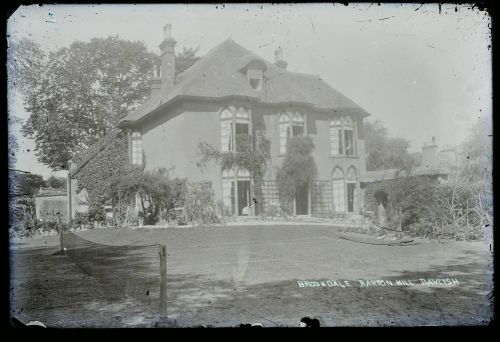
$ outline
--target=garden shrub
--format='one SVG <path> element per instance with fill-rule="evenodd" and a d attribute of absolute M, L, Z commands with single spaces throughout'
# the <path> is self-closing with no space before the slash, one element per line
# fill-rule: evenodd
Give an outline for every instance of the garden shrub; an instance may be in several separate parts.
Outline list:
<path fill-rule="evenodd" d="M 316 177 L 317 169 L 314 159 L 310 154 L 314 148 L 314 143 L 310 137 L 293 137 L 288 141 L 284 160 L 280 169 L 278 170 L 277 177 L 281 208 L 284 215 L 293 215 L 293 202 L 298 187 L 304 184 L 309 184 Z"/>
<path fill-rule="evenodd" d="M 188 183 L 187 186 L 185 207 L 188 220 L 191 222 L 193 226 L 198 225 L 203 225 L 218 224 L 222 223 L 222 215 L 215 199 L 215 195 L 213 191 L 211 182 L 200 182 L 196 183 Z"/>
<path fill-rule="evenodd" d="M 160 219 L 170 217 L 172 209 L 179 205 L 183 205 L 183 189 L 185 181 L 178 179 L 170 180 L 166 174 L 165 170 L 161 169 L 154 172 L 144 172 L 138 169 L 134 169 L 123 176 L 115 178 L 109 185 L 107 189 L 107 197 L 110 203 L 118 212 L 115 216 L 134 219 L 131 213 L 130 207 L 135 205 L 137 200 L 139 209 L 137 213 L 138 220 L 147 225 L 153 225 L 159 222 Z"/>

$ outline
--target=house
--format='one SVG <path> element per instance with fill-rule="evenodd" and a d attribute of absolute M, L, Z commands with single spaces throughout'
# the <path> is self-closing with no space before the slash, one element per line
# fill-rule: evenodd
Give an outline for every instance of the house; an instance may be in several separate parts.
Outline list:
<path fill-rule="evenodd" d="M 363 120 L 369 113 L 317 76 L 289 71 L 280 48 L 275 51 L 275 62 L 271 63 L 229 39 L 216 46 L 187 70 L 175 77 L 175 40 L 171 34 L 171 26 L 167 24 L 164 28 L 164 39 L 160 44 L 161 64 L 154 72 L 150 99 L 121 120 L 119 126 L 128 133 L 130 161 L 134 164 L 143 166 L 146 171 L 161 168 L 169 169 L 172 177 L 186 178 L 191 182 L 210 181 L 215 195 L 232 215 L 239 216 L 255 195 L 254 181 L 248 170 L 240 168 L 224 170 L 213 161 L 203 167 L 199 166 L 200 159 L 199 142 L 209 143 L 224 152 L 238 152 L 240 137 L 261 135 L 270 141 L 270 160 L 262 187 L 264 211 L 268 210 L 279 201 L 276 174 L 283 161 L 288 138 L 295 136 L 309 136 L 316 145 L 312 154 L 318 169 L 317 180 L 297 191 L 294 206 L 294 215 L 316 215 L 336 213 L 355 213 L 361 211 L 363 198 L 360 189 L 360 173 L 365 171 Z"/>
<path fill-rule="evenodd" d="M 67 194 L 65 190 L 56 189 L 52 189 L 42 189 L 35 195 L 36 217 L 38 221 L 66 221 L 68 216 L 68 201 Z"/>
<path fill-rule="evenodd" d="M 418 161 L 418 165 L 408 170 L 390 169 L 366 171 L 361 174 L 361 187 L 365 197 L 366 211 L 375 212 L 380 201 L 385 202 L 388 200 L 385 194 L 381 194 L 374 190 L 378 186 L 374 186 L 376 183 L 389 182 L 396 178 L 409 174 L 413 176 L 424 176 L 429 177 L 437 184 L 442 184 L 448 182 L 458 168 L 458 152 L 460 147 L 453 148 L 449 147 L 439 150 L 435 137 L 432 137 L 431 141 L 426 143 L 422 147 L 422 152 L 414 155 Z"/>

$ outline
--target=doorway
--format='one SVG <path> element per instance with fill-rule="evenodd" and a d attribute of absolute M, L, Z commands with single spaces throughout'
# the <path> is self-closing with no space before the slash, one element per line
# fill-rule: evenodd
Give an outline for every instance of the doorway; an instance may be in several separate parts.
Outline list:
<path fill-rule="evenodd" d="M 308 215 L 309 213 L 309 187 L 307 183 L 297 186 L 295 202 L 296 204 L 296 215 Z"/>
<path fill-rule="evenodd" d="M 355 194 L 356 183 L 347 183 L 347 192 L 348 212 L 354 212 L 354 208 Z"/>
<path fill-rule="evenodd" d="M 242 216 L 243 214 L 243 208 L 249 205 L 251 200 L 250 195 L 250 181 L 248 180 L 244 180 L 242 181 L 238 181 L 237 184 L 238 190 L 237 188 L 238 200 L 238 216 Z"/>

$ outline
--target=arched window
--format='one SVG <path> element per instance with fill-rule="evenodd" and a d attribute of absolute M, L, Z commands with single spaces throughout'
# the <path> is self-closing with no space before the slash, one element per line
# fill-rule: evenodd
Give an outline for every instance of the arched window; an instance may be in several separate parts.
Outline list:
<path fill-rule="evenodd" d="M 250 117 L 249 113 L 245 108 L 241 107 L 237 109 L 233 107 L 224 109 L 221 113 L 221 152 L 238 151 L 243 151 L 244 145 L 248 145 L 250 132 Z"/>
<path fill-rule="evenodd" d="M 351 117 L 348 116 L 344 118 L 344 138 L 345 152 L 346 156 L 353 156 L 355 151 L 355 145 L 354 147 L 355 140 L 354 127 L 354 123 Z"/>
<path fill-rule="evenodd" d="M 284 154 L 286 151 L 286 146 L 290 133 L 289 119 L 287 114 L 284 113 L 279 116 L 279 121 L 280 141 L 280 154 Z"/>
<path fill-rule="evenodd" d="M 357 180 L 357 174 L 356 170 L 354 166 L 350 166 L 347 171 L 346 179 L 349 181 L 353 181 L 356 182 Z"/>
<path fill-rule="evenodd" d="M 336 118 L 330 121 L 330 147 L 331 155 L 333 156 L 338 155 L 342 155 L 343 153 L 342 134 L 342 124 L 340 120 L 341 119 Z"/>
<path fill-rule="evenodd" d="M 236 135 L 235 137 L 236 143 L 235 141 L 236 151 L 242 152 L 248 149 L 250 142 L 249 138 L 250 132 L 250 118 L 247 110 L 241 107 L 236 111 L 235 126 L 235 131 Z"/>
<path fill-rule="evenodd" d="M 245 168 L 241 167 L 239 167 L 237 172 L 238 180 L 242 179 L 247 180 L 251 179 L 250 178 L 250 174 L 249 171 Z"/>
<path fill-rule="evenodd" d="M 353 212 L 358 211 L 357 190 L 357 172 L 354 166 L 350 166 L 347 171 L 346 176 L 347 199 L 347 212 Z"/>
<path fill-rule="evenodd" d="M 349 116 L 339 118 L 335 118 L 330 121 L 330 147 L 331 155 L 334 156 L 344 155 L 347 156 L 354 156 L 356 152 L 356 126 L 354 120 Z"/>
<path fill-rule="evenodd" d="M 142 138 L 141 133 L 136 131 L 132 133 L 131 139 L 132 147 L 132 164 L 135 165 L 142 165 L 142 156 L 143 152 L 142 145 Z"/>
<path fill-rule="evenodd" d="M 222 183 L 223 201 L 225 209 L 231 214 L 238 212 L 240 215 L 241 207 L 248 205 L 250 202 L 250 174 L 247 169 L 240 167 L 234 167 L 236 168 L 222 170 Z M 236 207 L 238 202 L 238 211 Z M 236 201 L 237 197 L 239 201 Z"/>
<path fill-rule="evenodd" d="M 222 177 L 223 177 L 222 181 L 223 191 L 223 200 L 224 206 L 229 213 L 234 213 L 235 193 L 235 174 L 234 169 L 227 169 L 223 170 Z"/>
<path fill-rule="evenodd" d="M 332 179 L 333 201 L 334 212 L 346 212 L 345 203 L 345 182 L 343 170 L 338 167 L 336 167 L 332 173 Z"/>
<path fill-rule="evenodd" d="M 304 116 L 300 113 L 296 112 L 291 115 L 292 117 L 292 136 L 304 136 L 305 128 L 305 121 Z"/>
<path fill-rule="evenodd" d="M 233 117 L 232 112 L 228 109 L 224 109 L 221 114 L 221 152 L 227 152 L 232 150 L 233 132 Z"/>
<path fill-rule="evenodd" d="M 300 136 L 305 136 L 305 116 L 298 112 L 289 112 L 280 114 L 279 119 L 280 143 L 280 154 L 286 153 L 286 145 L 288 141 L 291 137 Z"/>

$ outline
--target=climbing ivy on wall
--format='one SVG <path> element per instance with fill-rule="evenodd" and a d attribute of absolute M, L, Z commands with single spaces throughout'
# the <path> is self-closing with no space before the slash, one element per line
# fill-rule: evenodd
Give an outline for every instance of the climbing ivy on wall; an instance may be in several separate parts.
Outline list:
<path fill-rule="evenodd" d="M 304 184 L 308 184 L 313 181 L 317 174 L 317 168 L 311 153 L 314 148 L 314 143 L 310 137 L 294 137 L 289 140 L 287 144 L 285 157 L 281 167 L 278 171 L 277 176 L 278 185 L 282 210 L 290 215 L 293 213 L 293 202 L 298 187 Z"/>
<path fill-rule="evenodd" d="M 119 131 L 109 135 L 100 141 L 85 152 L 85 156 L 81 157 L 80 164 L 84 164 L 75 176 L 77 180 L 77 192 L 84 188 L 88 190 L 90 205 L 90 213 L 94 213 L 94 215 L 101 216 L 103 210 L 102 206 L 107 199 L 106 191 L 111 183 L 117 178 L 121 177 L 131 171 L 128 161 L 128 142 L 126 132 Z"/>
<path fill-rule="evenodd" d="M 210 144 L 205 142 L 199 142 L 199 149 L 203 159 L 198 164 L 198 166 L 204 166 L 208 161 L 213 160 L 220 165 L 223 170 L 232 168 L 236 166 L 247 169 L 254 181 L 254 195 L 257 200 L 257 208 L 258 212 L 262 212 L 263 205 L 262 184 L 266 171 L 267 164 L 270 159 L 270 141 L 265 138 L 263 131 L 259 130 L 255 130 L 253 136 L 247 135 L 241 135 L 237 137 L 238 152 L 221 152 Z"/>

